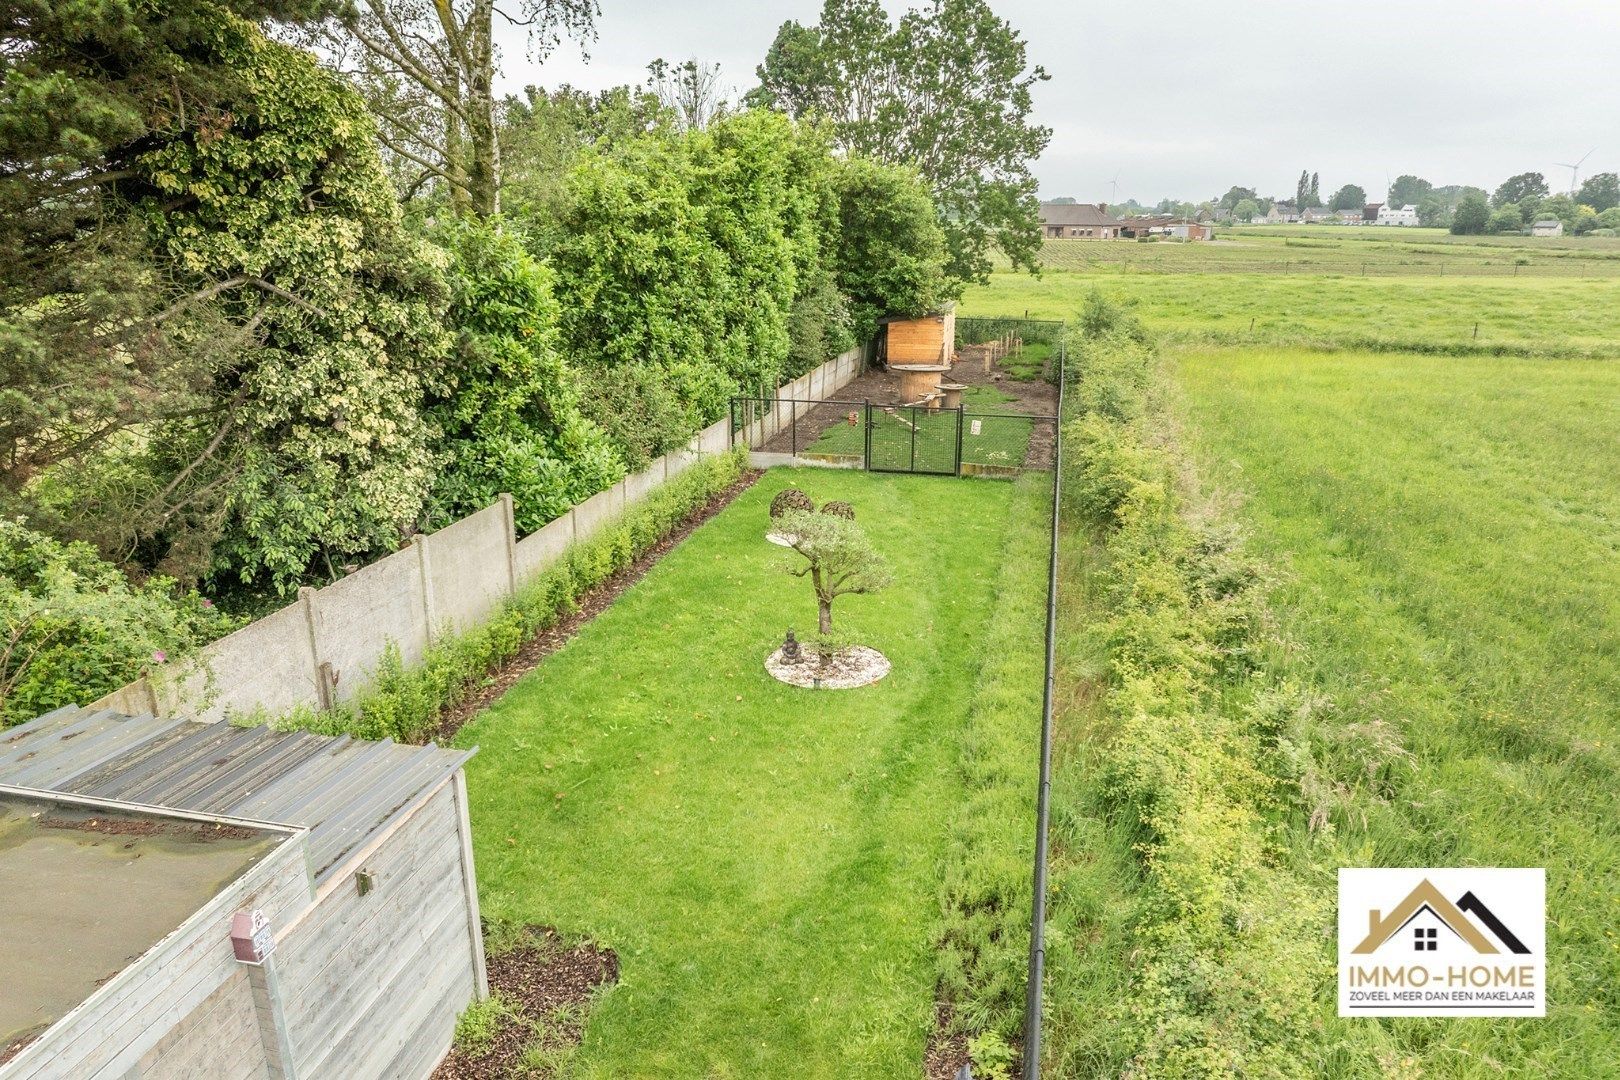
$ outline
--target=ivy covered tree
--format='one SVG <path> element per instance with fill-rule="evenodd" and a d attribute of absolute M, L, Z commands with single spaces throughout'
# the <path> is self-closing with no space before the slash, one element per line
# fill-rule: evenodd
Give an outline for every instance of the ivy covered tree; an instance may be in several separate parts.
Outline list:
<path fill-rule="evenodd" d="M 999 247 L 1016 265 L 1033 269 L 1041 243 L 1031 164 L 1052 136 L 1049 129 L 1031 122 L 1034 86 L 1049 77 L 1040 66 L 1030 66 L 1023 38 L 983 0 L 931 0 L 892 23 L 878 0 L 826 0 L 817 25 L 784 22 L 757 73 L 761 84 L 748 96 L 752 103 L 779 109 L 794 117 L 826 119 L 840 148 L 850 154 L 915 168 L 929 184 L 947 242 L 949 275 L 962 282 L 988 279 L 991 250 Z"/>

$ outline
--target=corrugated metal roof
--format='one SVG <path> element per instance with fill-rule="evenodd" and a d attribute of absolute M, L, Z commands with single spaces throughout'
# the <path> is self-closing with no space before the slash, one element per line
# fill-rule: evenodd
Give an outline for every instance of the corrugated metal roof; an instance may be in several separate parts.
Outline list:
<path fill-rule="evenodd" d="M 292 732 L 67 707 L 0 734 L 0 784 L 310 828 L 310 852 L 317 883 L 331 875 L 352 853 L 461 766 L 474 752 Z"/>

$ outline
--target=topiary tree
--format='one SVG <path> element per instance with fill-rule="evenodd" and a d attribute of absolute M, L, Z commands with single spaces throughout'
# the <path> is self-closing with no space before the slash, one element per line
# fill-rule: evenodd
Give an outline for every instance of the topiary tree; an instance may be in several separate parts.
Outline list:
<path fill-rule="evenodd" d="M 853 506 L 848 502 L 837 500 L 833 500 L 824 504 L 820 509 L 820 513 L 840 517 L 851 521 L 855 520 L 855 512 Z"/>
<path fill-rule="evenodd" d="M 819 613 L 819 631 L 824 636 L 833 632 L 832 604 L 840 595 L 874 593 L 889 585 L 893 579 L 887 561 L 873 546 L 863 530 L 852 520 L 838 515 L 794 510 L 782 516 L 778 528 L 791 539 L 789 546 L 805 560 L 805 566 L 787 571 L 795 577 L 810 577 L 817 598 Z"/>
<path fill-rule="evenodd" d="M 790 487 L 784 489 L 773 498 L 769 508 L 769 516 L 774 522 L 789 513 L 797 511 L 807 513 L 814 512 L 815 508 L 813 501 L 801 489 Z"/>

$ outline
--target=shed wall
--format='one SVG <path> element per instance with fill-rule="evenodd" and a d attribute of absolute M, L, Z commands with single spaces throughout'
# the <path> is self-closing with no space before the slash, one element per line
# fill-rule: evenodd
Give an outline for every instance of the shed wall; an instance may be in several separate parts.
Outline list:
<path fill-rule="evenodd" d="M 300 1077 L 425 1077 L 450 1046 L 457 1016 L 477 995 L 477 961 L 468 924 L 473 920 L 462 874 L 461 816 L 449 782 L 400 822 L 355 868 L 330 880 L 313 910 L 278 940 L 277 967 L 291 1053 Z M 358 868 L 370 872 L 374 885 L 361 897 L 354 876 Z"/>

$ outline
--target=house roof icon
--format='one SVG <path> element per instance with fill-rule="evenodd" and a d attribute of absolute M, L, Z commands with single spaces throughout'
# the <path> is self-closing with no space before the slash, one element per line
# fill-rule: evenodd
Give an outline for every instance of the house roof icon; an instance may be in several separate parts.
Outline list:
<path fill-rule="evenodd" d="M 1445 898 L 1429 880 L 1424 879 L 1385 917 L 1376 909 L 1369 910 L 1369 933 L 1351 952 L 1357 955 L 1371 954 L 1382 946 L 1403 927 L 1426 910 L 1481 954 L 1499 954 L 1502 950 L 1477 927 L 1465 912 L 1475 915 L 1510 952 L 1524 954 L 1530 951 L 1472 892 L 1467 892 L 1455 903 Z"/>

